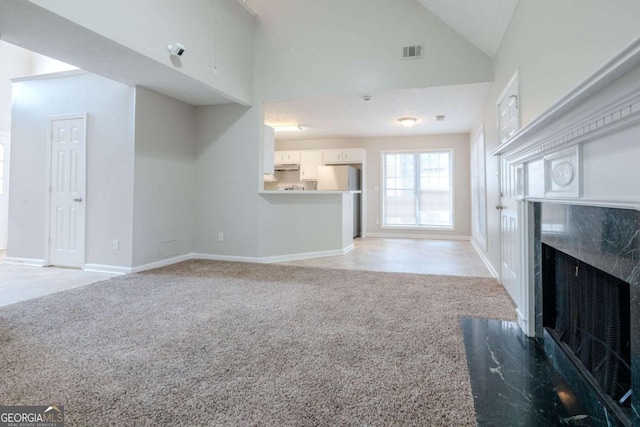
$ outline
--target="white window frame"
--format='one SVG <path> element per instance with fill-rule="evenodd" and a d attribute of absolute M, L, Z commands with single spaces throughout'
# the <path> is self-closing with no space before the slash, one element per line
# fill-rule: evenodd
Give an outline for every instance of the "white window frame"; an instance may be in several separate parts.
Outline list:
<path fill-rule="evenodd" d="M 456 192 L 455 169 L 455 150 L 452 148 L 443 148 L 441 149 L 414 149 L 382 150 L 380 160 L 380 176 L 382 181 L 380 199 L 380 228 L 390 230 L 433 230 L 456 231 Z M 385 201 L 386 187 L 385 154 L 399 154 L 401 153 L 419 155 L 421 153 L 439 153 L 444 152 L 450 153 L 451 189 L 451 195 L 452 199 L 451 208 L 451 212 L 452 226 L 444 226 L 406 225 L 389 225 L 385 224 Z M 416 180 L 419 180 L 419 172 L 416 176 Z"/>

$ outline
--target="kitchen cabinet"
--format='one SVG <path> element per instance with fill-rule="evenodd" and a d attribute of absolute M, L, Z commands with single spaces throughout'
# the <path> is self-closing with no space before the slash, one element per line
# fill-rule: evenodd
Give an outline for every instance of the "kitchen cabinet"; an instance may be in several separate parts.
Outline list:
<path fill-rule="evenodd" d="M 345 149 L 329 149 L 323 151 L 324 160 L 324 164 L 341 164 L 362 163 L 364 159 L 365 151 L 363 148 L 349 148 Z"/>
<path fill-rule="evenodd" d="M 300 164 L 300 151 L 275 151 L 274 156 L 274 164 L 278 165 L 281 164 Z"/>
<path fill-rule="evenodd" d="M 323 166 L 323 151 L 319 150 L 308 150 L 300 152 L 300 181 L 316 181 L 318 174 L 318 166 Z"/>
<path fill-rule="evenodd" d="M 274 160 L 275 134 L 274 128 L 268 126 L 264 126 L 263 145 L 263 174 L 274 174 Z"/>

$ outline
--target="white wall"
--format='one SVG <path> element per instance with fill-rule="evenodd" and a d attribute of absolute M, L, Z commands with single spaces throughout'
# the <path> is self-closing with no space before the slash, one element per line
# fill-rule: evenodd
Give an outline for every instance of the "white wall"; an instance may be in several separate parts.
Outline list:
<path fill-rule="evenodd" d="M 132 124 L 133 88 L 87 73 L 73 75 L 21 81 L 14 84 L 14 102 L 12 112 L 11 190 L 10 197 L 8 256 L 16 258 L 43 259 L 45 246 L 45 223 L 47 215 L 46 199 L 48 132 L 48 116 L 61 114 L 88 113 L 86 222 L 86 263 L 130 267 L 132 258 L 133 162 L 134 156 L 133 137 L 130 131 Z M 112 239 L 120 240 L 120 250 L 112 250 Z"/>
<path fill-rule="evenodd" d="M 367 233 L 374 233 L 401 234 L 409 237 L 422 236 L 453 236 L 466 237 L 470 236 L 470 151 L 468 134 L 450 134 L 446 135 L 398 136 L 389 137 L 341 138 L 314 140 L 288 141 L 276 141 L 276 150 L 301 149 L 353 148 L 364 147 L 367 153 L 367 188 L 365 189 L 367 197 Z M 381 152 L 387 150 L 415 150 L 418 149 L 430 150 L 445 149 L 454 149 L 455 217 L 455 230 L 406 230 L 384 229 L 379 226 L 381 212 L 381 192 L 375 190 L 375 186 L 382 188 L 381 165 Z"/>
<path fill-rule="evenodd" d="M 495 102 L 513 74 L 519 69 L 521 123 L 525 126 L 632 40 L 639 35 L 637 24 L 640 20 L 640 2 L 633 0 L 616 0 L 605 2 L 597 0 L 568 0 L 559 2 L 551 0 L 520 1 L 513 18 L 494 60 L 494 86 L 488 98 L 487 104 L 475 122 L 471 136 L 484 124 L 487 156 L 487 189 L 488 249 L 486 255 L 498 272 L 501 264 L 499 215 L 493 207 L 500 203 L 499 159 L 488 154 L 498 145 L 497 115 Z"/>
<path fill-rule="evenodd" d="M 377 91 L 482 82 L 491 81 L 491 59 L 468 42 L 415 0 L 322 0 L 280 0 L 258 8 L 255 49 L 256 91 L 261 100 L 278 100 L 351 93 L 369 93 Z M 424 44 L 424 60 L 402 60 L 402 46 Z"/>
<path fill-rule="evenodd" d="M 31 58 L 31 66 L 30 75 L 37 75 L 53 73 L 72 70 L 78 69 L 77 67 L 67 64 L 61 61 L 56 60 L 43 55 L 38 54 L 34 52 Z"/>
<path fill-rule="evenodd" d="M 138 86 L 135 91 L 135 160 L 133 226 L 133 267 L 151 263 L 168 258 L 191 253 L 193 249 L 193 239 L 195 144 L 195 108 L 181 102 Z"/>
<path fill-rule="evenodd" d="M 32 67 L 31 62 L 32 56 L 30 52 L 8 43 L 0 41 L 0 131 L 5 132 L 9 132 L 11 127 L 11 115 L 12 87 L 11 78 L 30 75 Z"/>
<path fill-rule="evenodd" d="M 253 60 L 253 17 L 235 0 L 191 0 L 187 3 L 173 0 L 137 0 L 133 3 L 127 0 L 92 1 L 76 0 L 30 0 L 34 4 L 40 6 L 155 61 L 177 70 L 203 83 L 244 102 L 250 103 L 252 98 Z M 166 45 L 181 42 L 186 48 L 186 53 L 177 61 L 169 56 Z M 103 64 L 108 67 L 126 67 L 126 64 Z M 218 72 L 214 74 L 216 64 Z"/>

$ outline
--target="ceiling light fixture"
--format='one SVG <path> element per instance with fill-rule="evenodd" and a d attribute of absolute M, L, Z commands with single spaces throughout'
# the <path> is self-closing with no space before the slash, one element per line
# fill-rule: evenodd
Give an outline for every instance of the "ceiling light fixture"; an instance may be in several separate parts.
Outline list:
<path fill-rule="evenodd" d="M 412 117 L 403 117 L 399 119 L 399 121 L 404 127 L 408 128 L 413 126 L 417 121 L 417 119 Z"/>
<path fill-rule="evenodd" d="M 304 129 L 301 125 L 282 125 L 280 126 L 273 126 L 274 130 L 277 132 L 301 131 Z"/>

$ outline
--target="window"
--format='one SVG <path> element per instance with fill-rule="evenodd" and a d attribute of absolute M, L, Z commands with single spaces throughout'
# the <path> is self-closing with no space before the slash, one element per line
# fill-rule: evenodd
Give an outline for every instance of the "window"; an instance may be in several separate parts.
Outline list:
<path fill-rule="evenodd" d="M 388 152 L 383 152 L 383 226 L 406 227 L 422 227 L 453 228 L 453 151 Z"/>

